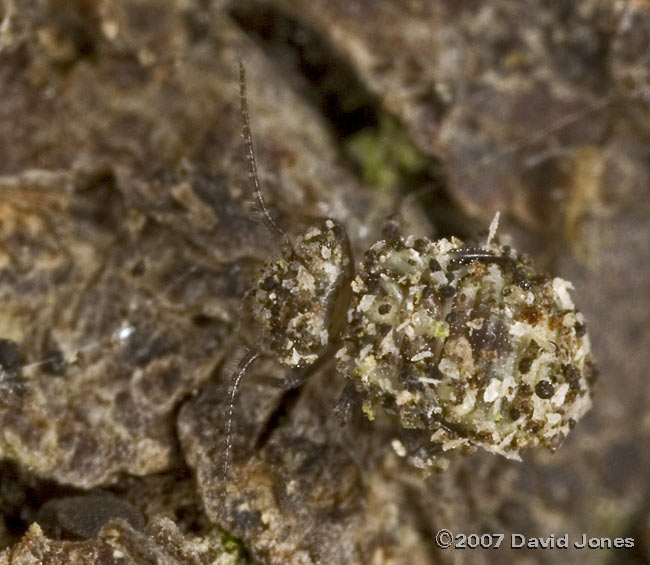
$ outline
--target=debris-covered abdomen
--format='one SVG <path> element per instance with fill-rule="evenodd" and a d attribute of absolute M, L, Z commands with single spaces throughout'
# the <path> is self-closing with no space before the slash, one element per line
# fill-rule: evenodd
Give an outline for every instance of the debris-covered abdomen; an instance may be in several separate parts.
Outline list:
<path fill-rule="evenodd" d="M 535 275 L 526 259 L 498 245 L 477 249 L 467 248 L 458 238 L 437 240 L 393 238 L 371 246 L 352 284 L 353 296 L 348 314 L 349 324 L 344 347 L 337 353 L 339 370 L 352 381 L 364 397 L 367 414 L 382 406 L 397 414 L 403 428 L 422 429 L 432 439 L 432 445 L 445 449 L 473 445 L 516 459 L 522 447 L 541 445 L 554 448 L 590 407 L 590 351 L 581 313 L 576 312 L 568 291 L 571 284 L 561 279 Z"/>
<path fill-rule="evenodd" d="M 277 355 L 282 363 L 294 367 L 304 367 L 316 361 L 323 350 L 340 330 L 340 319 L 346 313 L 352 268 L 352 264 L 347 237 L 342 226 L 333 220 L 325 219 L 312 226 L 302 235 L 297 238 L 294 246 L 286 245 L 281 256 L 266 262 L 258 279 L 254 296 L 256 317 L 261 325 L 263 346 Z M 343 306 L 342 312 L 337 311 Z"/>

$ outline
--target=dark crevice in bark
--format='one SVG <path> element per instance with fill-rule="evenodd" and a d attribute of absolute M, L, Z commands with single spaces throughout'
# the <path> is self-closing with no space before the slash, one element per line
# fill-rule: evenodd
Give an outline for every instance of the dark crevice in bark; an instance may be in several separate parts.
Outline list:
<path fill-rule="evenodd" d="M 232 4 L 230 15 L 240 28 L 258 44 L 295 91 L 299 92 L 309 103 L 321 113 L 331 128 L 338 145 L 340 162 L 358 176 L 363 177 L 363 166 L 349 151 L 345 142 L 361 132 L 379 138 L 382 134 L 382 123 L 396 124 L 400 143 L 409 138 L 401 124 L 384 110 L 378 97 L 368 90 L 350 63 L 337 53 L 333 46 L 313 27 L 274 6 L 254 1 L 242 1 Z M 399 195 L 414 194 L 438 230 L 437 234 L 441 237 L 455 235 L 466 238 L 476 234 L 477 229 L 460 210 L 449 193 L 444 173 L 438 160 L 417 150 L 413 144 L 413 150 L 419 154 L 422 164 L 415 169 L 405 170 L 398 168 L 398 180 L 392 190 Z"/>

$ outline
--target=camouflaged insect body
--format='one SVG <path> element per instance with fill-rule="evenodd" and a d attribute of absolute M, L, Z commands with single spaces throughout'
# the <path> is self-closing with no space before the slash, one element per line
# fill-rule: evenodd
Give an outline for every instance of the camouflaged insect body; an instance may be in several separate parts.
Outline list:
<path fill-rule="evenodd" d="M 296 368 L 303 368 L 315 362 L 323 351 L 340 332 L 345 322 L 345 312 L 347 307 L 352 266 L 349 244 L 344 228 L 335 220 L 325 219 L 313 225 L 302 235 L 297 238 L 294 245 L 285 244 L 281 257 L 267 261 L 262 270 L 254 297 L 255 314 L 262 327 L 262 339 L 265 349 L 275 353 L 283 364 Z"/>
<path fill-rule="evenodd" d="M 343 346 L 337 354 L 339 370 L 352 381 L 365 400 L 363 409 L 371 417 L 376 409 L 383 406 L 398 416 L 402 428 L 423 430 L 430 439 L 432 448 L 447 450 L 463 446 L 476 446 L 515 459 L 522 447 L 542 445 L 555 448 L 590 406 L 590 351 L 581 313 L 576 312 L 568 292 L 571 284 L 561 279 L 534 276 L 526 259 L 496 244 L 472 250 L 456 238 L 434 241 L 393 236 L 374 244 L 367 252 L 352 285 L 353 294 L 348 316 L 349 325 Z"/>

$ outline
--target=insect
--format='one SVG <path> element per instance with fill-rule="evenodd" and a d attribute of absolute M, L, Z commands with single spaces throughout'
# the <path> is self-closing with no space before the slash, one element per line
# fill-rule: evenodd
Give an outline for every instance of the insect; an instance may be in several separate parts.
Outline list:
<path fill-rule="evenodd" d="M 252 190 L 258 210 L 270 232 L 283 240 L 282 252 L 264 263 L 253 285 L 253 312 L 259 328 L 261 348 L 245 355 L 233 379 L 227 420 L 224 484 L 230 459 L 234 399 L 243 376 L 260 354 L 271 354 L 290 370 L 286 385 L 296 387 L 305 371 L 325 355 L 335 355 L 337 367 L 360 397 L 369 420 L 381 409 L 394 417 L 401 428 L 419 434 L 425 441 L 412 453 L 398 440 L 392 443 L 396 451 L 418 466 L 431 467 L 439 451 L 478 447 L 518 460 L 522 449 L 542 445 L 554 450 L 591 406 L 591 353 L 583 319 L 570 298 L 571 283 L 538 273 L 528 258 L 495 242 L 498 214 L 492 224 L 486 242 L 480 246 L 469 245 L 457 238 L 434 240 L 402 235 L 396 222 L 388 222 L 381 239 L 372 245 L 355 268 L 345 227 L 332 218 L 319 218 L 293 241 L 276 223 L 264 201 L 259 181 L 247 106 L 245 68 L 240 61 L 241 116 Z"/>

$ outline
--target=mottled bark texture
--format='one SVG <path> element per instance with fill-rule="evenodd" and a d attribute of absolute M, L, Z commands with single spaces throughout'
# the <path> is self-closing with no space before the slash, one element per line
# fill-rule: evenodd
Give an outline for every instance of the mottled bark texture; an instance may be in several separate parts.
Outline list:
<path fill-rule="evenodd" d="M 541 537 L 560 533 L 635 537 L 636 548 L 605 553 L 563 550 L 562 562 L 649 560 L 650 389 L 647 385 L 650 283 L 650 4 L 644 0 L 515 1 L 319 0 L 165 0 L 5 0 L 0 4 L 0 547 L 0 563 L 433 563 L 550 562 L 558 555 L 534 550 L 457 552 L 435 548 L 434 533 L 441 527 L 456 533 L 512 532 Z M 384 219 L 398 208 L 408 221 L 404 231 L 427 235 L 479 236 L 498 209 L 503 214 L 499 236 L 557 276 L 573 281 L 576 306 L 584 313 L 599 374 L 593 408 L 556 452 L 527 450 L 521 463 L 485 452 L 447 454 L 439 465 L 447 470 L 425 477 L 391 449 L 397 423 L 387 416 L 368 423 L 354 399 L 336 409 L 344 382 L 331 361 L 322 362 L 302 387 L 290 392 L 276 385 L 287 370 L 266 355 L 246 375 L 234 407 L 233 458 L 227 482 L 222 473 L 231 376 L 246 344 L 255 344 L 258 334 L 243 300 L 263 261 L 280 248 L 254 212 L 240 135 L 237 59 L 246 60 L 251 121 L 265 198 L 278 222 L 291 234 L 313 216 L 331 216 L 346 226 L 356 258 L 380 235 Z M 335 414 L 346 412 L 348 423 L 342 428 Z"/>

